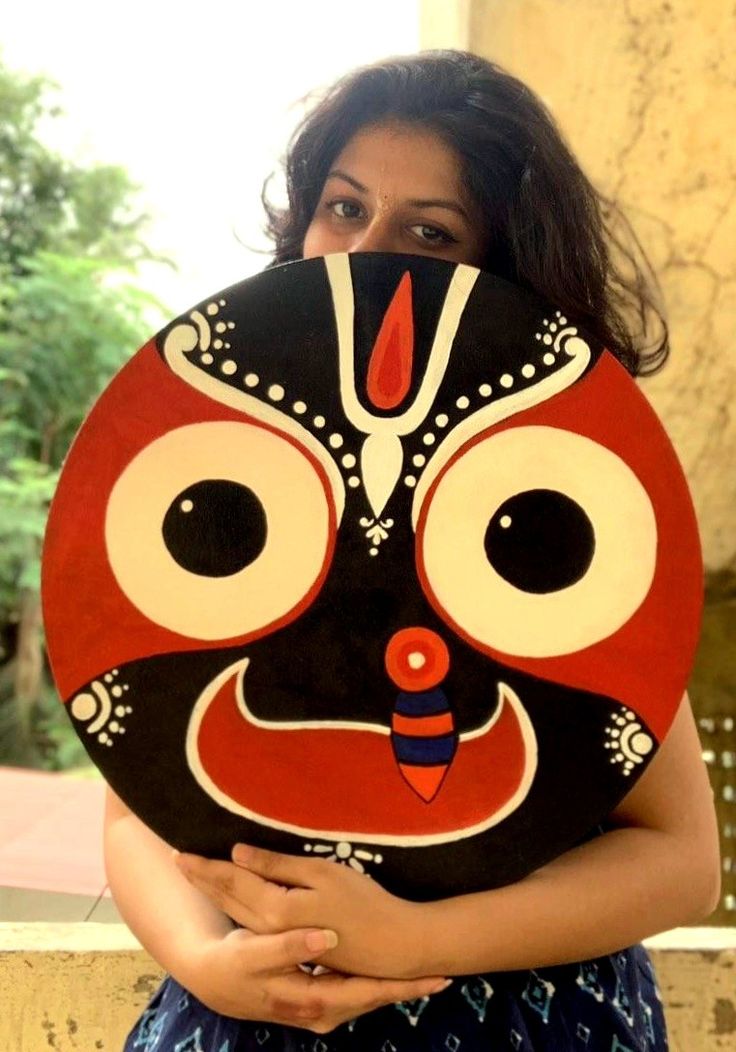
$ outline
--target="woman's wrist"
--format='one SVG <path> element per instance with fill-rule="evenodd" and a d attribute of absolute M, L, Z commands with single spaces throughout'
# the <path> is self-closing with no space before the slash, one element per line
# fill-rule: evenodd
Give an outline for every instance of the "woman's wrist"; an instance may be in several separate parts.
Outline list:
<path fill-rule="evenodd" d="M 432 927 L 436 920 L 436 916 L 431 909 L 438 904 L 431 902 L 417 902 L 402 900 L 402 914 L 400 922 L 396 927 L 395 938 L 400 940 L 400 947 L 398 955 L 398 969 L 396 973 L 398 978 L 413 979 L 444 973 L 432 971 L 431 960 L 437 955 L 433 953 L 432 938 Z"/>
<path fill-rule="evenodd" d="M 178 958 L 175 967 L 170 970 L 172 977 L 185 989 L 212 1011 L 222 1012 L 222 1006 L 216 1001 L 217 985 L 212 982 L 213 974 L 208 959 L 217 944 L 221 942 L 224 936 L 213 936 L 187 948 L 185 953 Z"/>

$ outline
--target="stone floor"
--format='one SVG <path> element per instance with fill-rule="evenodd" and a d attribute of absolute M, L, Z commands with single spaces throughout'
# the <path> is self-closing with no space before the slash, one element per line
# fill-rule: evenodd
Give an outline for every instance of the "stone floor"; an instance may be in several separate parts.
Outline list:
<path fill-rule="evenodd" d="M 115 905 L 111 898 L 40 891 L 33 889 L 0 886 L 0 921 L 17 922 L 74 922 L 123 923 Z"/>

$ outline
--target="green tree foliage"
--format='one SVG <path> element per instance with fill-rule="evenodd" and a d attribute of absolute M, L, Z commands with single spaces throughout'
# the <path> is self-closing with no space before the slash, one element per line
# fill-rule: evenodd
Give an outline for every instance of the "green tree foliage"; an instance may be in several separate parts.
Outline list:
<path fill-rule="evenodd" d="M 135 263 L 154 258 L 143 239 L 147 217 L 136 206 L 136 190 L 123 168 L 108 165 L 80 166 L 45 146 L 42 130 L 61 115 L 51 101 L 52 87 L 44 78 L 14 74 L 0 63 L 0 762 L 54 768 L 86 762 L 52 689 L 42 648 L 39 593 L 40 551 L 46 515 L 63 457 L 84 417 L 106 383 L 162 317 L 160 305 L 135 288 Z"/>
<path fill-rule="evenodd" d="M 42 464 L 57 468 L 92 402 L 127 356 L 138 347 L 146 331 L 145 312 L 156 302 L 121 281 L 109 263 L 87 258 L 40 252 L 24 262 L 24 272 L 10 275 L 0 282 L 0 358 L 6 375 L 0 377 L 3 412 L 11 423 L 4 445 L 15 455 L 30 456 Z"/>

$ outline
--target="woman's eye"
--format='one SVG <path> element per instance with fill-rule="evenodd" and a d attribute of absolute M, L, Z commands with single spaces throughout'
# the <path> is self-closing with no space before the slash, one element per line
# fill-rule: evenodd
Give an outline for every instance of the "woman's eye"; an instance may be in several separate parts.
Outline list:
<path fill-rule="evenodd" d="M 329 203 L 327 207 L 334 215 L 341 219 L 355 219 L 360 217 L 361 213 L 361 208 L 357 203 L 347 200 L 337 200 Z"/>
<path fill-rule="evenodd" d="M 415 224 L 410 228 L 413 234 L 421 240 L 433 244 L 448 244 L 455 243 L 456 239 L 444 231 L 436 227 L 425 224 Z"/>

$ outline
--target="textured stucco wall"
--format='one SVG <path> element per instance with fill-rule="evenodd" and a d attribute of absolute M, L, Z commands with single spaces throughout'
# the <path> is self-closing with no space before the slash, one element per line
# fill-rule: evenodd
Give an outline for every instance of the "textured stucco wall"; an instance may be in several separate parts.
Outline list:
<path fill-rule="evenodd" d="M 664 1004 L 668 1028 L 670 1052 L 733 1052 L 736 1048 L 736 951 L 682 950 L 678 951 L 652 951 L 651 955 L 657 974 Z"/>
<path fill-rule="evenodd" d="M 671 326 L 672 354 L 664 371 L 641 385 L 665 423 L 687 472 L 699 516 L 707 566 L 714 570 L 736 560 L 736 416 L 731 407 L 736 394 L 736 82 L 733 59 L 736 36 L 736 7 L 728 0 L 554 0 L 472 0 L 469 13 L 469 49 L 497 62 L 529 84 L 548 105 L 593 183 L 624 206 L 659 275 Z"/>
<path fill-rule="evenodd" d="M 46 923 L 22 924 L 0 923 L 0 1051 L 5 1052 L 121 1052 L 128 1031 L 155 991 L 162 976 L 161 969 L 145 952 L 125 926 L 116 924 Z"/>

